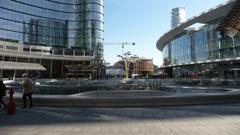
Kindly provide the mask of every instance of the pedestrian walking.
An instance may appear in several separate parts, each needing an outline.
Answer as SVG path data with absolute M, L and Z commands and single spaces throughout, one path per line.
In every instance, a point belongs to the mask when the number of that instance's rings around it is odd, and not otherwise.
M 23 98 L 22 96 L 23 100 L 23 104 L 22 108 L 26 108 L 27 106 L 27 96 L 29 100 L 29 106 L 32 107 L 33 107 L 32 98 L 32 80 L 28 75 L 24 73 L 22 76 L 23 77 L 22 79 L 23 93 Z
M 0 109 L 2 104 L 4 107 L 5 110 L 7 107 L 7 106 L 3 100 L 3 97 L 6 96 L 6 87 L 2 80 L 0 80 Z

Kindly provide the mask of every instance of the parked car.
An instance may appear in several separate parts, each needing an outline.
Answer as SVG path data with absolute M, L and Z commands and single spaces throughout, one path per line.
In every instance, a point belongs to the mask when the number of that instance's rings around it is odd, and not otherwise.
M 3 81 L 3 82 L 5 85 L 8 91 L 10 88 L 14 88 L 12 89 L 16 92 L 22 92 L 22 85 L 16 81 L 14 80 L 5 80 L 7 81 Z

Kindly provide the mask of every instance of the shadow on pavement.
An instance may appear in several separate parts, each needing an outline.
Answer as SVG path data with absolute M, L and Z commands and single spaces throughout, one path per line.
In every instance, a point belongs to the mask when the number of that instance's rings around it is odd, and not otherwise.
M 240 116 L 240 104 L 228 104 L 224 105 L 216 105 L 194 106 L 183 106 L 175 107 L 141 108 L 58 108 L 40 107 L 21 109 L 17 109 L 16 115 L 8 115 L 1 110 L 0 115 L 0 126 L 33 125 L 42 125 L 67 124 L 72 124 L 76 123 L 80 124 L 93 123 L 105 123 L 118 122 L 137 121 L 139 122 L 147 120 L 157 121 L 158 120 L 174 120 L 178 119 L 179 120 L 199 118 L 207 118 L 232 115 L 233 116 Z

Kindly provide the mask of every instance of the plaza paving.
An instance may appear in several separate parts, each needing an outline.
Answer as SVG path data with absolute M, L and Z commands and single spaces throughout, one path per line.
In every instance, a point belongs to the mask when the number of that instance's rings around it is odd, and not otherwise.
M 225 104 L 223 105 L 188 106 L 166 107 L 140 108 L 64 108 L 42 107 L 38 107 L 23 109 L 18 108 L 15 115 L 7 115 L 5 111 L 0 110 L 0 135 L 153 135 L 208 135 L 240 135 L 240 104 Z

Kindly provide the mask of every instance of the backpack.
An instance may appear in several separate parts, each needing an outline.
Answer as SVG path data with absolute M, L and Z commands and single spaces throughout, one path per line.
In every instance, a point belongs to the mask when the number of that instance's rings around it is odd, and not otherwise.
M 2 84 L 0 90 L 0 96 L 6 96 L 6 92 L 7 88 L 6 88 L 5 84 Z

